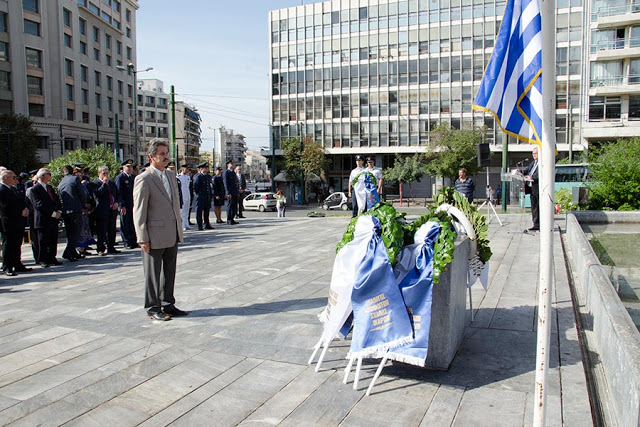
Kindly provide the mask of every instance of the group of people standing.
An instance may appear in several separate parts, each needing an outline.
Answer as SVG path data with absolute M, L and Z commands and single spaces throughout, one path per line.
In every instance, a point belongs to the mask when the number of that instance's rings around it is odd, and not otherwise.
M 359 154 L 355 156 L 356 166 L 350 173 L 348 187 L 348 197 L 352 199 L 352 216 L 355 217 L 360 213 L 365 212 L 373 206 L 371 194 L 375 188 L 378 202 L 382 196 L 383 184 L 383 178 L 381 169 L 375 166 L 375 158 L 371 156 L 366 157 L 366 167 L 364 166 L 365 160 L 363 156 Z M 371 175 L 374 179 L 367 177 L 367 173 Z M 367 189 L 367 186 L 374 187 Z M 375 196 L 372 198 L 375 200 Z
M 215 229 L 211 224 L 210 213 L 212 206 L 217 224 L 224 223 L 222 216 L 222 207 L 226 206 L 226 224 L 231 225 L 239 224 L 235 219 L 244 218 L 242 200 L 247 187 L 247 182 L 242 172 L 242 165 L 235 166 L 234 160 L 227 160 L 225 171 L 220 167 L 215 167 L 213 176 L 210 175 L 208 162 L 204 162 L 197 165 L 197 172 L 192 178 L 190 169 L 188 164 L 182 164 L 178 180 L 183 198 L 181 210 L 182 223 L 185 231 L 193 228 L 189 219 L 192 209 L 191 200 L 195 205 L 197 231 Z

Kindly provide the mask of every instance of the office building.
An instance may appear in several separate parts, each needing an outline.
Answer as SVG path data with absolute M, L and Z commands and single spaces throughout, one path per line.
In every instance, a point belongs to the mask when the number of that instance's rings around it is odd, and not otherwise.
M 329 174 L 330 183 L 337 191 L 346 188 L 348 173 L 354 165 L 353 154 L 374 154 L 380 167 L 391 167 L 395 153 L 408 154 L 425 151 L 435 124 L 446 122 L 457 128 L 482 127 L 493 152 L 501 152 L 503 143 L 508 143 L 510 167 L 529 156 L 532 147 L 502 133 L 491 116 L 472 109 L 472 104 L 491 54 L 506 4 L 505 0 L 332 0 L 272 11 L 269 15 L 270 42 L 272 135 L 277 153 L 282 138 L 310 136 L 324 147 L 331 156 L 333 166 Z M 558 149 L 563 157 L 570 150 L 581 151 L 588 145 L 583 137 L 580 116 L 585 88 L 581 85 L 583 66 L 583 6 L 580 0 L 558 0 L 557 5 L 557 86 L 556 121 Z M 492 180 L 499 181 L 500 157 L 498 153 L 492 160 Z M 430 186 L 425 186 L 426 195 L 431 195 Z
M 170 132 L 169 131 L 170 126 L 169 121 L 170 114 L 169 109 L 169 95 L 163 91 L 163 82 L 156 79 L 138 79 L 137 96 L 138 128 L 139 148 L 139 157 L 137 161 L 141 164 L 148 162 L 146 153 L 148 142 L 152 139 L 158 137 L 169 139 Z M 125 136 L 128 138 L 133 138 L 130 132 Z
M 259 182 L 263 180 L 268 178 L 270 175 L 267 165 L 267 161 L 266 157 L 262 156 L 258 151 L 248 150 L 245 153 L 245 163 L 243 171 L 246 177 L 250 180 Z
M 201 125 L 202 119 L 195 107 L 181 101 L 175 103 L 176 144 L 177 156 L 176 154 L 177 163 L 182 164 L 189 163 L 192 167 L 200 162 L 200 147 L 202 143 L 201 136 Z
M 584 79 L 585 101 L 580 112 L 584 118 L 582 136 L 587 142 L 606 141 L 614 141 L 622 137 L 640 136 L 640 12 L 640 4 L 634 1 L 618 1 L 606 0 L 590 3 L 590 10 L 586 11 L 589 31 L 585 31 L 585 40 L 588 40 L 587 63 L 583 74 L 589 78 Z
M 224 126 L 220 126 L 216 131 L 214 146 L 215 163 L 224 167 L 226 160 L 233 159 L 236 165 L 240 165 L 244 167 L 245 161 L 245 154 L 247 150 L 247 146 L 244 135 L 238 133 L 234 133 L 234 130 L 225 128 Z
M 113 151 L 116 147 L 116 125 L 121 133 L 133 131 L 134 121 L 133 94 L 133 75 L 126 70 L 126 64 L 136 62 L 136 12 L 139 7 L 137 0 L 0 0 L 0 112 L 11 112 L 29 116 L 42 136 L 38 157 L 44 163 L 68 150 L 104 145 Z M 134 143 L 119 138 L 118 154 L 124 157 L 135 156 L 138 150 Z

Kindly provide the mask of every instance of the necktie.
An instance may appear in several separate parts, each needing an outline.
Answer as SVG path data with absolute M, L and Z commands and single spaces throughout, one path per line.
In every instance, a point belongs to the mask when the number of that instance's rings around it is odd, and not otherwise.
M 172 198 L 172 194 L 170 185 L 167 177 L 165 172 L 163 171 L 161 171 L 161 176 L 164 187 L 170 199 Z
M 49 196 L 52 201 L 54 200 L 53 195 L 52 195 L 50 187 L 47 185 L 45 185 L 47 192 Z
M 112 206 L 114 202 L 114 199 L 109 185 L 107 182 L 107 187 L 109 195 L 109 205 Z

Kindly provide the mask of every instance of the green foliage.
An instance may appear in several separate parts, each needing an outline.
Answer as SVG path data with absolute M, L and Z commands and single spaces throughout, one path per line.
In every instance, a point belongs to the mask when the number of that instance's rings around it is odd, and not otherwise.
M 381 202 L 366 212 L 359 215 L 351 220 L 342 239 L 338 244 L 336 249 L 336 253 L 340 251 L 346 244 L 352 241 L 356 223 L 358 218 L 362 215 L 369 215 L 377 217 L 381 223 L 381 236 L 386 248 L 391 264 L 395 265 L 398 255 L 402 249 L 405 237 L 405 225 L 406 227 L 405 213 L 399 213 L 389 204 Z
M 622 139 L 614 143 L 603 144 L 601 148 L 591 153 L 591 171 L 595 183 L 590 186 L 590 209 L 636 210 L 640 208 L 640 157 L 640 138 L 636 137 L 631 139 Z
M 108 150 L 102 146 L 98 146 L 88 149 L 78 149 L 64 153 L 66 154 L 59 157 L 50 162 L 46 167 L 52 171 L 52 183 L 56 188 L 62 177 L 62 167 L 65 165 L 72 165 L 76 162 L 84 163 L 90 170 L 91 177 L 97 177 L 97 171 L 99 166 L 106 165 L 109 169 L 109 174 L 112 179 L 115 177 L 121 164 L 115 157 L 113 152 Z
M 376 186 L 377 186 L 378 183 L 377 180 L 374 175 L 370 172 L 365 170 L 365 171 L 359 173 L 352 181 L 352 185 L 355 185 L 359 179 L 361 175 L 366 174 L 370 175 L 372 184 Z
M 405 184 L 415 181 L 419 182 L 424 175 L 424 169 L 423 158 L 421 154 L 417 153 L 410 157 L 403 157 L 396 153 L 393 167 L 389 168 L 383 170 L 383 179 L 393 182 L 397 182 Z
M 37 132 L 33 127 L 33 123 L 28 117 L 11 113 L 0 114 L 0 165 L 4 166 L 12 170 L 17 174 L 38 168 L 41 164 L 37 159 L 37 150 L 40 139 Z
M 301 142 L 300 138 L 289 138 L 281 141 L 281 146 L 283 150 L 284 168 L 291 179 L 298 182 L 302 180 L 303 175 L 306 178 L 313 174 L 320 176 L 328 167 L 328 159 L 322 146 L 310 138 L 306 138 Z
M 492 252 L 489 246 L 488 233 L 488 226 L 486 223 L 486 217 L 479 212 L 476 207 L 470 204 L 467 199 L 451 187 L 443 187 L 436 198 L 436 204 L 439 205 L 446 203 L 456 207 L 462 211 L 464 215 L 468 218 L 472 225 L 476 234 L 477 249 L 480 260 L 485 263 L 491 258 Z
M 428 150 L 425 155 L 426 161 L 424 171 L 433 176 L 449 177 L 453 179 L 457 178 L 459 168 L 466 168 L 468 176 L 475 175 L 479 169 L 477 165 L 477 145 L 483 141 L 483 132 L 479 129 L 470 130 L 466 129 L 456 129 L 447 124 L 439 124 L 431 133 L 431 140 L 428 146 Z
M 416 231 L 423 225 L 429 221 L 434 221 L 439 223 L 441 227 L 441 231 L 434 245 L 433 270 L 434 283 L 437 284 L 441 275 L 446 269 L 447 265 L 452 262 L 454 256 L 456 235 L 450 217 L 444 212 L 435 212 L 435 209 L 431 209 L 430 213 L 421 216 L 406 227 L 405 238 L 405 245 L 414 243 L 414 236 Z
M 572 202 L 572 195 L 571 190 L 566 188 L 562 188 L 555 192 L 555 204 L 560 205 L 560 213 L 565 213 L 568 211 L 573 211 L 578 209 L 578 205 Z

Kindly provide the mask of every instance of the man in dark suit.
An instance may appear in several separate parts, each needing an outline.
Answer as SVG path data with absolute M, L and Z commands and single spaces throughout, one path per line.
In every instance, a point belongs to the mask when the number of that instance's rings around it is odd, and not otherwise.
M 107 253 L 118 253 L 119 251 L 115 249 L 116 225 L 116 219 L 118 215 L 118 203 L 119 195 L 115 182 L 109 179 L 109 168 L 101 165 L 98 169 L 98 179 L 94 181 L 94 197 L 96 201 L 95 215 L 96 219 L 96 233 L 98 238 L 97 249 L 99 255 L 105 255 L 105 249 L 107 249 Z
M 234 219 L 236 215 L 236 211 L 238 202 L 239 189 L 237 176 L 234 170 L 234 161 L 231 159 L 226 162 L 227 168 L 223 175 L 223 180 L 225 189 L 226 197 L 227 220 L 227 224 L 232 225 L 238 224 Z
M 29 212 L 24 197 L 15 186 L 17 181 L 15 173 L 10 170 L 6 170 L 0 173 L 0 231 L 2 234 L 2 273 L 8 276 L 15 276 L 17 272 L 24 272 L 32 270 L 24 266 L 21 261 L 21 247 L 26 219 Z
M 238 165 L 235 169 L 236 175 L 238 179 L 238 202 L 236 214 L 236 218 L 245 218 L 243 215 L 243 200 L 245 196 L 245 192 L 247 187 L 246 179 L 242 173 L 242 166 Z
M 213 199 L 214 211 L 216 218 L 216 223 L 223 223 L 221 216 L 221 209 L 225 202 L 225 194 L 224 183 L 222 175 L 222 168 L 218 166 L 215 169 L 215 174 L 213 177 Z
M 197 165 L 198 173 L 194 176 L 193 183 L 194 194 L 196 198 L 196 218 L 198 230 L 209 229 L 213 229 L 209 220 L 212 192 L 212 179 L 208 172 L 208 164 L 205 162 Z
M 175 307 L 174 288 L 178 248 L 178 244 L 183 241 L 183 226 L 180 215 L 178 185 L 175 175 L 165 168 L 169 160 L 169 148 L 167 140 L 159 139 L 150 140 L 148 153 L 152 164 L 134 180 L 134 223 L 141 251 L 146 290 L 145 299 L 145 308 L 149 317 L 153 320 L 165 321 L 170 320 L 172 316 L 184 316 L 189 313 Z
M 526 180 L 525 185 L 529 185 L 531 190 L 530 198 L 531 202 L 531 206 L 533 226 L 528 231 L 534 231 L 539 230 L 539 191 L 538 168 L 538 147 L 533 147 L 532 156 L 534 160 L 525 170 L 524 173 Z
M 42 168 L 37 171 L 36 177 L 38 182 L 28 191 L 28 196 L 31 202 L 33 209 L 33 239 L 37 241 L 37 251 L 36 262 L 45 268 L 54 265 L 58 265 L 62 264 L 56 258 L 58 230 L 58 224 L 62 214 L 62 205 L 57 195 L 51 186 L 47 183 L 51 181 L 51 173 L 49 169 Z
M 82 209 L 86 202 L 85 194 L 79 177 L 73 174 L 73 166 L 67 165 L 62 167 L 63 177 L 58 186 L 58 191 L 62 200 L 63 212 L 62 216 L 64 221 L 67 238 L 67 244 L 62 257 L 73 263 L 82 257 L 77 251 L 76 248 L 80 238 L 82 215 Z
M 122 162 L 123 171 L 116 177 L 115 181 L 118 191 L 119 196 L 120 220 L 120 231 L 123 244 L 125 248 L 134 249 L 138 247 L 137 243 L 137 239 L 133 222 L 133 188 L 135 176 L 133 172 L 133 159 L 128 159 Z

